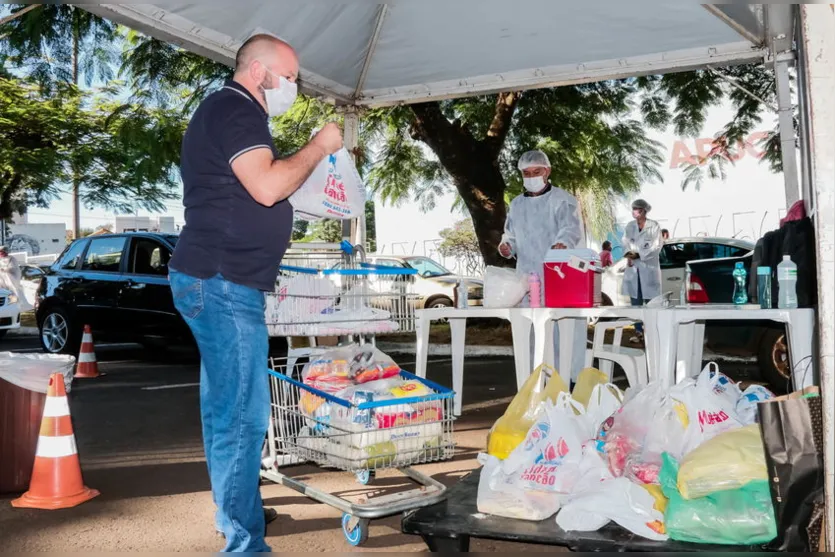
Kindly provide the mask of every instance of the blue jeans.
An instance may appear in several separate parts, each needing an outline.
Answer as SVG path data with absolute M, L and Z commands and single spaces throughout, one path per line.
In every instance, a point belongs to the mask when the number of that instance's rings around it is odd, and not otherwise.
M 252 552 L 271 551 L 264 539 L 265 524 L 259 485 L 261 451 L 268 427 L 270 406 L 267 366 L 268 350 L 268 334 L 265 322 L 265 301 L 263 292 L 227 281 L 219 275 L 209 279 L 198 279 L 171 269 L 169 277 L 175 305 L 192 331 L 201 355 L 200 398 L 204 445 L 213 498 L 216 508 L 216 528 L 226 536 L 226 552 Z
M 643 299 L 643 296 L 640 278 L 640 274 L 638 273 L 638 291 L 637 293 L 639 297 L 635 298 L 630 297 L 631 306 L 635 306 L 639 307 L 644 305 L 650 300 Z M 638 321 L 635 325 L 635 329 L 638 334 L 643 334 L 643 323 Z

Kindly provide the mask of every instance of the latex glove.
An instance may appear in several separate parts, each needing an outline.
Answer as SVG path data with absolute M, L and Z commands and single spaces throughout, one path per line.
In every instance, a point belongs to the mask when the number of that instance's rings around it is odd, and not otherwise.
M 506 243 L 501 243 L 498 248 L 499 252 L 501 256 L 506 258 L 510 258 L 512 254 L 512 250 L 510 244 Z

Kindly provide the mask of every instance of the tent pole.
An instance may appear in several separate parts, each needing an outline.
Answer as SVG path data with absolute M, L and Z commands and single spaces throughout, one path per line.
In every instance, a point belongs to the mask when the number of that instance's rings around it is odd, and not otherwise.
M 818 315 L 818 365 L 823 401 L 823 407 L 826 520 L 826 550 L 835 551 L 835 452 L 832 445 L 835 438 L 835 106 L 832 102 L 832 93 L 835 89 L 835 7 L 830 4 L 801 4 L 801 46 L 804 50 L 805 72 L 799 74 L 804 77 L 809 105 L 810 126 L 806 133 L 810 133 L 811 175 L 815 226 L 817 245 Z
M 356 159 L 355 150 L 358 145 L 359 121 L 359 113 L 357 108 L 352 106 L 347 106 L 341 109 L 344 117 L 344 125 L 343 138 L 344 146 L 349 153 Z M 363 211 L 359 218 L 343 221 L 342 226 L 342 232 L 343 240 L 347 240 L 354 244 L 358 244 L 365 247 L 365 216 Z
M 793 53 L 775 53 L 774 64 L 777 86 L 778 113 L 786 203 L 786 208 L 790 207 L 800 198 L 793 118 L 793 105 L 791 97 L 791 91 L 789 73 L 789 68 L 794 59 Z

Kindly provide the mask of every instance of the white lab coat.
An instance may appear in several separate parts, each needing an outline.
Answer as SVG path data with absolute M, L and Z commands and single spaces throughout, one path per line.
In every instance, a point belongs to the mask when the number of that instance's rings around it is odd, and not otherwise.
M 561 189 L 553 186 L 548 192 L 540 196 L 532 197 L 521 195 L 511 201 L 502 242 L 507 243 L 511 246 L 512 256 L 517 258 L 517 272 L 528 274 L 535 272 L 539 275 L 541 284 L 544 288 L 544 263 L 546 255 L 553 245 L 562 242 L 568 249 L 585 248 L 585 234 L 579 204 L 574 196 Z M 585 364 L 585 354 L 587 342 L 587 323 L 579 319 L 575 321 L 573 351 L 571 367 L 571 379 L 575 380 Z M 555 322 L 553 339 L 554 345 L 554 362 L 559 363 L 559 330 Z M 526 296 L 522 306 L 527 306 L 529 302 Z M 531 357 L 534 367 L 543 362 L 535 362 Z
M 661 295 L 661 281 L 660 254 L 663 244 L 660 225 L 655 221 L 647 219 L 643 229 L 639 231 L 637 222 L 633 220 L 626 225 L 622 243 L 624 253 L 631 251 L 638 253 L 641 258 L 633 261 L 633 266 L 625 268 L 622 287 L 622 294 L 634 298 L 638 298 L 638 282 L 640 277 L 641 294 L 645 301 Z
M 541 196 L 533 197 L 521 195 L 512 200 L 506 221 L 502 242 L 511 245 L 512 255 L 517 258 L 517 271 L 524 273 L 537 272 L 543 279 L 543 268 L 545 257 L 553 245 L 562 242 L 569 250 L 585 246 L 585 235 L 579 205 L 576 199 L 564 190 L 552 186 L 551 190 Z

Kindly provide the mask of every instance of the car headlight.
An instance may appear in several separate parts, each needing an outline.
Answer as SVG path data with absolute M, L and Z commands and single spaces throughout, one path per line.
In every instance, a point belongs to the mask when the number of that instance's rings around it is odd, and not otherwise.
M 12 304 L 17 303 L 18 301 L 18 296 L 14 295 L 10 295 L 8 298 L 9 303 Z

